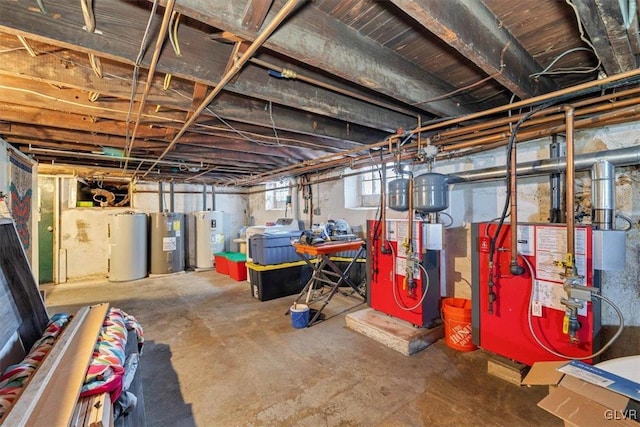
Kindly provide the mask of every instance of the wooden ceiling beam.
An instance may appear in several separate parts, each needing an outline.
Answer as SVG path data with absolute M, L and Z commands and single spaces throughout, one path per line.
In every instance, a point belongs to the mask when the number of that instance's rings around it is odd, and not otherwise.
M 242 22 L 243 27 L 248 30 L 257 32 L 261 27 L 274 0 L 250 0 L 246 5 Z
M 120 148 L 124 148 L 125 138 L 122 136 L 101 134 L 93 132 L 83 132 L 56 128 L 42 127 L 37 127 L 21 124 L 12 124 L 10 130 L 3 132 L 3 135 L 21 136 L 35 139 L 43 141 L 55 141 L 71 143 L 76 143 L 79 145 L 83 145 L 87 144 L 92 146 Z M 141 149 L 162 149 L 166 146 L 166 142 L 139 140 L 140 144 L 137 147 Z
M 24 58 L 24 52 L 19 51 L 7 52 L 3 54 L 3 59 L 0 63 L 0 75 L 16 77 L 92 92 L 96 92 L 106 96 L 129 100 L 131 96 L 131 80 L 133 72 L 133 67 L 120 63 L 109 61 L 102 61 L 103 73 L 103 78 L 98 78 L 91 69 L 86 55 L 64 49 L 51 54 L 47 53 L 40 54 L 33 58 Z M 159 75 L 155 80 L 147 100 L 150 104 L 159 105 L 186 110 L 189 105 L 189 100 L 172 91 L 161 91 L 163 78 Z M 172 88 L 182 93 L 187 93 L 192 90 L 192 85 L 173 79 Z M 141 85 L 138 85 L 136 97 L 141 96 Z M 8 47 L 0 43 L 0 50 Z
M 619 1 L 583 0 L 572 0 L 584 28 L 599 58 L 606 73 L 612 75 L 635 69 L 638 65 L 634 53 L 634 49 L 625 25 Z M 631 20 L 638 20 L 634 15 Z M 638 42 L 634 39 L 633 43 Z
M 190 134 L 185 140 L 181 140 L 179 145 L 186 148 L 191 146 L 195 149 L 204 150 L 215 148 L 231 151 L 246 152 L 251 152 L 257 155 L 265 155 L 300 161 L 311 159 L 327 153 L 325 152 L 289 147 L 276 147 L 272 145 L 260 145 L 240 139 L 231 139 L 226 135 L 222 137 L 218 136 L 200 135 Z
M 340 77 L 344 79 L 399 100 L 410 105 L 434 98 L 440 98 L 457 89 L 389 49 L 313 7 L 312 3 L 307 3 L 265 42 L 264 47 Z M 182 0 L 175 6 L 181 13 L 220 29 L 230 32 L 248 40 L 254 40 L 258 32 L 244 29 L 242 25 L 245 2 L 222 0 Z M 473 111 L 474 108 L 464 106 L 474 100 L 463 95 L 431 102 L 422 106 L 422 110 L 441 116 L 455 116 Z M 275 12 L 270 12 L 267 17 L 271 16 Z M 225 10 L 224 14 L 219 13 L 220 10 Z
M 326 145 L 335 148 L 353 148 L 356 140 L 364 143 L 375 142 L 385 137 L 386 133 L 356 126 L 351 126 L 339 120 L 319 120 L 312 115 L 284 107 L 272 106 L 271 112 L 266 110 L 267 105 L 260 101 L 240 97 L 230 93 L 223 93 L 213 104 L 213 109 L 218 115 L 241 123 L 256 124 L 269 130 L 262 129 L 261 133 L 275 134 L 273 127 L 295 133 L 325 138 Z M 0 75 L 0 102 L 50 109 L 62 113 L 69 113 L 125 122 L 129 105 L 128 101 L 118 99 L 90 101 L 86 93 L 74 89 L 60 88 L 35 81 Z M 152 120 L 162 126 L 182 124 L 185 116 L 178 111 L 161 112 L 147 111 L 144 119 Z M 199 121 L 210 120 L 203 116 Z M 4 118 L 0 110 L 0 119 Z
M 122 1 L 103 2 L 94 4 L 96 18 L 100 24 L 101 35 L 82 30 L 82 16 L 76 1 L 60 0 L 52 4 L 51 14 L 59 13 L 64 19 L 55 20 L 28 9 L 26 5 L 8 2 L 0 2 L 0 30 L 10 34 L 25 35 L 41 42 L 48 43 L 85 53 L 89 53 L 133 66 L 148 14 L 130 2 Z M 239 85 L 230 84 L 224 89 L 243 95 L 286 105 L 294 105 L 303 110 L 386 131 L 400 127 L 407 128 L 415 126 L 415 118 L 382 108 L 324 89 L 300 83 L 271 78 L 269 84 L 251 83 L 258 76 L 263 80 L 267 71 L 248 63 L 243 69 L 243 83 Z M 157 66 L 159 72 L 212 86 L 220 80 L 232 51 L 232 46 L 210 40 L 201 32 L 182 24 L 179 31 L 182 57 L 176 57 L 169 47 L 164 48 Z M 149 48 L 141 66 L 148 67 L 150 60 Z M 421 85 L 424 80 L 424 70 L 419 70 Z M 195 68 L 188 64 L 199 64 Z M 189 97 L 192 91 L 187 91 Z
M 109 121 L 94 123 L 85 115 L 74 114 L 47 110 L 43 108 L 4 103 L 0 109 L 0 120 L 6 120 L 0 127 L 0 135 L 3 131 L 10 133 L 12 129 L 25 129 L 25 136 L 28 130 L 34 130 L 41 126 L 49 129 L 48 134 L 56 130 L 64 130 L 68 132 L 73 140 L 79 139 L 88 134 L 102 134 L 121 137 L 126 136 L 126 130 L 123 122 Z M 197 132 L 186 133 L 182 142 L 186 144 L 200 144 L 206 147 L 216 145 L 232 151 L 243 151 L 304 160 L 325 155 L 328 151 L 314 150 L 298 146 L 292 146 L 290 141 L 283 141 L 283 146 L 276 149 L 272 146 L 262 145 L 247 141 L 234 132 L 229 131 L 225 132 L 211 129 L 193 129 Z M 165 128 L 144 126 L 139 129 L 139 136 L 156 140 L 166 140 Z M 260 127 L 233 122 L 234 128 L 250 132 L 260 132 Z M 296 134 L 281 133 L 282 138 L 296 137 Z M 318 139 L 318 145 L 322 144 L 324 140 Z M 147 142 L 142 141 L 143 148 Z M 123 144 L 115 139 L 111 140 Z M 72 132 L 78 132 L 77 136 Z
M 525 50 L 519 42 L 505 27 L 501 26 L 494 14 L 481 2 L 472 2 L 461 0 L 392 0 L 393 3 L 431 32 L 472 62 L 489 76 L 491 76 L 510 91 L 522 99 L 557 90 L 558 86 L 547 77 L 535 81 L 528 76 L 543 70 L 532 56 Z
M 87 115 L 55 111 L 46 109 L 39 106 L 30 106 L 7 103 L 0 104 L 0 120 L 5 120 L 9 122 L 22 123 L 33 125 L 55 127 L 72 130 L 90 132 L 122 136 L 126 136 L 126 127 L 123 121 L 110 121 L 92 122 Z M 139 136 L 158 139 L 163 139 L 165 134 L 165 129 L 145 126 L 139 130 Z
M 26 79 L 4 76 L 0 76 L 0 102 L 10 103 L 44 108 L 55 111 L 86 115 L 102 119 L 116 120 L 125 122 L 129 105 L 128 101 L 117 99 L 89 101 L 89 93 L 75 89 L 59 87 Z M 147 111 L 143 115 L 144 120 L 149 120 L 182 123 L 184 115 L 177 112 L 155 112 L 153 106 L 148 106 Z M 136 102 L 133 109 L 137 108 L 139 104 Z

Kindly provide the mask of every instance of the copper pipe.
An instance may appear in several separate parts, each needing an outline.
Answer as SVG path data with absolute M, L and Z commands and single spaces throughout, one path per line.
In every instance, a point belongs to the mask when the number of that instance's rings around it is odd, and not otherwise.
M 496 119 L 491 121 L 444 131 L 436 135 L 440 138 L 445 138 L 472 133 L 476 131 L 484 130 L 493 127 L 503 125 L 513 124 L 519 120 L 525 113 L 521 113 L 500 119 Z M 617 92 L 615 92 L 597 97 L 588 99 L 573 103 L 574 109 L 613 99 L 640 93 L 640 87 Z M 541 111 L 542 113 L 555 112 L 561 113 L 564 120 L 564 113 L 562 107 L 550 107 Z
M 302 173 L 315 170 L 321 165 L 328 168 L 341 165 L 351 165 L 355 161 L 359 161 L 363 159 L 368 159 L 368 155 L 364 154 L 357 157 L 347 157 L 348 155 L 358 153 L 375 147 L 388 146 L 390 137 L 383 141 L 369 145 L 364 148 L 357 148 L 345 151 L 341 153 L 342 159 L 325 161 L 323 160 L 335 158 L 337 154 L 332 154 L 309 161 L 286 167 L 270 172 L 257 175 L 250 178 L 245 178 L 232 181 L 228 185 L 248 185 L 262 181 L 267 178 L 272 178 L 294 173 Z M 521 132 L 519 139 L 522 142 L 564 131 L 565 125 L 551 127 L 548 131 L 537 131 Z M 510 136 L 504 132 L 496 136 L 484 138 L 478 142 L 489 144 L 478 151 L 481 151 L 499 146 L 504 145 L 503 140 Z M 614 118 L 607 115 L 600 115 L 593 118 L 584 119 L 576 123 L 576 127 L 588 127 L 593 124 L 598 123 L 603 123 Z M 442 146 L 441 151 L 453 151 L 478 146 L 478 144 L 468 140 L 466 143 L 455 145 Z M 412 142 L 403 146 L 406 150 L 414 148 L 416 143 Z M 460 157 L 455 154 L 448 154 L 439 156 L 441 158 Z M 624 103 L 630 103 L 635 102 L 632 100 L 624 100 Z M 611 108 L 615 108 L 617 104 L 611 104 Z M 634 98 L 637 103 L 639 98 Z M 539 113 L 542 113 L 549 110 L 544 110 Z M 554 106 L 553 111 L 558 109 Z
M 640 100 L 637 98 L 605 103 L 574 111 L 576 116 L 596 113 L 638 104 Z M 437 145 L 442 145 L 449 144 L 453 142 L 468 140 L 494 134 L 498 132 L 507 132 L 509 125 L 507 125 L 466 134 L 459 134 L 458 136 L 449 138 L 439 138 Z M 547 124 L 554 121 L 562 121 L 564 124 L 565 118 L 562 107 L 556 107 L 543 110 L 537 115 L 540 115 L 546 112 L 558 111 L 558 113 L 528 121 L 527 123 L 522 125 L 522 127 L 533 127 Z M 444 132 L 438 136 L 443 136 L 446 132 Z M 517 116 L 522 118 L 522 115 Z
M 575 121 L 576 128 L 588 127 L 589 124 L 605 121 L 616 118 L 633 115 L 637 114 L 640 110 L 638 106 L 638 99 L 630 100 L 624 104 L 632 104 L 632 106 L 611 111 L 600 115 Z M 454 151 L 462 148 L 466 148 L 493 142 L 509 137 L 504 133 L 496 135 L 481 138 L 477 141 L 470 141 L 444 146 L 440 149 L 443 151 Z M 561 132 L 566 129 L 566 124 L 563 124 L 549 127 L 541 131 L 526 131 L 520 133 L 520 140 L 523 141 L 535 139 L 542 136 L 546 136 Z M 614 104 L 612 108 L 617 107 Z M 609 108 L 604 111 L 609 111 Z
M 640 107 L 635 107 L 623 115 L 623 117 L 618 117 L 621 113 L 617 111 L 594 117 L 581 120 L 576 122 L 576 127 L 583 128 L 591 127 L 597 125 L 617 123 L 624 123 L 640 114 Z M 443 152 L 439 156 L 440 159 L 450 159 L 466 156 L 502 146 L 506 144 L 507 135 L 506 134 L 499 140 L 486 145 L 476 145 L 470 144 L 468 149 L 458 152 L 448 152 L 451 147 L 442 147 Z M 321 164 L 328 168 L 343 165 L 349 165 L 355 169 L 372 164 L 369 156 L 365 154 L 356 157 L 342 158 L 327 162 Z M 542 130 L 523 132 L 519 133 L 519 143 L 529 140 L 536 139 L 552 135 L 559 132 L 564 132 L 566 126 L 563 124 Z M 304 162 L 295 166 L 282 168 L 276 173 L 263 174 L 273 178 L 290 174 L 292 169 L 298 168 L 298 173 L 307 172 L 317 170 L 320 165 L 316 160 Z M 401 160 L 409 160 L 415 157 L 415 152 L 409 151 L 401 156 Z M 392 160 L 394 155 L 388 154 L 381 155 L 381 163 Z M 265 178 L 261 176 L 252 181 L 258 182 Z M 306 166 L 300 167 L 301 164 Z
M 493 108 L 488 110 L 459 117 L 434 124 L 424 126 L 413 130 L 413 133 L 421 132 L 449 126 L 471 120 L 494 114 L 505 112 L 509 110 L 536 104 L 562 96 L 572 94 L 580 91 L 605 85 L 605 84 L 640 76 L 640 68 L 623 73 L 617 74 L 601 80 L 596 80 L 545 94 L 513 103 Z
M 220 82 L 216 85 L 184 124 L 170 143 L 161 154 L 155 163 L 151 165 L 147 171 L 141 177 L 146 177 L 157 164 L 157 161 L 162 160 L 167 153 L 171 151 L 178 141 L 186 131 L 197 119 L 200 115 L 211 102 L 223 89 L 230 80 L 239 72 L 242 67 L 266 41 L 282 22 L 289 16 L 302 0 L 288 0 L 280 10 L 247 49 L 243 55 L 239 58 L 222 78 Z M 168 0 L 172 2 L 175 0 Z
M 566 128 L 566 186 L 565 190 L 566 194 L 566 212 L 567 248 L 565 269 L 565 273 L 569 276 L 574 274 L 575 234 L 575 218 L 574 214 L 575 206 L 575 176 L 574 153 L 574 108 L 570 106 L 565 106 Z
M 175 2 L 175 0 L 168 0 L 165 10 L 160 30 L 156 42 L 151 62 L 148 70 L 147 79 L 139 104 L 138 112 L 133 131 L 128 144 L 125 148 L 124 153 L 127 158 L 123 167 L 123 174 L 126 173 L 128 165 L 128 157 L 130 156 L 135 140 L 136 135 L 139 128 L 147 98 L 150 92 L 156 68 L 164 41 L 168 31 L 171 16 Z

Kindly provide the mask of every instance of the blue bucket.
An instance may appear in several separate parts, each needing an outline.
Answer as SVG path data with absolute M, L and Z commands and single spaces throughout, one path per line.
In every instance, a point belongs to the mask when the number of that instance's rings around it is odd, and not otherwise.
M 307 328 L 309 321 L 309 313 L 310 311 L 308 305 L 304 304 L 294 304 L 290 309 L 291 318 L 292 326 L 298 329 Z

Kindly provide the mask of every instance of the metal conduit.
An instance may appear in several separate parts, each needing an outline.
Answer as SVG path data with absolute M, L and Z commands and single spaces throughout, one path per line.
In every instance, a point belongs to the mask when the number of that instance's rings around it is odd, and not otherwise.
M 574 158 L 574 166 L 575 170 L 588 170 L 597 160 L 605 160 L 616 166 L 627 166 L 640 164 L 640 146 L 636 146 L 600 152 L 577 155 Z M 517 176 L 535 176 L 548 175 L 554 173 L 563 173 L 566 169 L 566 157 L 554 158 L 529 162 L 521 163 L 517 165 L 516 172 Z M 449 175 L 448 183 L 452 184 L 467 183 L 483 181 L 491 181 L 505 178 L 505 170 L 504 166 L 468 171 Z

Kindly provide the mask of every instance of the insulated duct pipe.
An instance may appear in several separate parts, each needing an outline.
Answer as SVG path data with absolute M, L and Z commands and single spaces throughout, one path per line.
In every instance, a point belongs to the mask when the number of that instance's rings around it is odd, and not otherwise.
M 592 185 L 591 191 L 592 211 L 592 223 L 595 228 L 602 230 L 613 230 L 615 221 L 615 166 L 606 160 L 598 160 L 593 165 L 591 169 Z
M 640 146 L 623 148 L 595 153 L 580 154 L 574 157 L 574 166 L 576 171 L 585 170 L 590 169 L 594 163 L 600 160 L 605 160 L 609 162 L 613 165 L 622 167 L 640 164 Z M 566 168 L 566 157 L 554 158 L 523 163 L 518 165 L 516 170 L 517 176 L 539 176 L 565 172 Z M 504 179 L 504 167 L 494 167 L 484 169 L 474 170 L 448 175 L 448 184 L 456 184 L 489 181 Z

